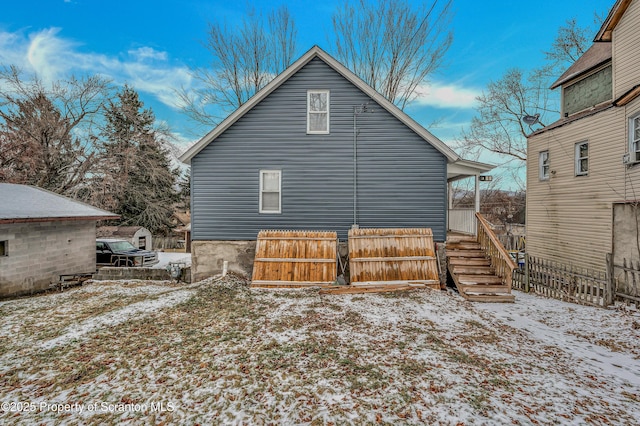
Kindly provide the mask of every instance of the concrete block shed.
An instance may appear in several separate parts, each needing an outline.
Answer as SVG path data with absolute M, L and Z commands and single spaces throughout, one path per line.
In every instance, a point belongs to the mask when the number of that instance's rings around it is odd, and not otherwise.
M 0 232 L 0 298 L 38 292 L 48 289 L 51 284 L 59 281 L 61 275 L 94 273 L 96 269 L 95 240 L 96 236 L 96 222 L 100 220 L 118 219 L 117 215 L 36 187 L 16 184 L 0 183 Z

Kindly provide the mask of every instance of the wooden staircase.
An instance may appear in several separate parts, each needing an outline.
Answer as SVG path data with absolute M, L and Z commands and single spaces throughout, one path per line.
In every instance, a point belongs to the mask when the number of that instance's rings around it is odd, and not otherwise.
M 495 250 L 479 241 L 488 235 L 479 228 L 479 237 L 454 234 L 448 236 L 446 248 L 447 254 L 447 268 L 460 294 L 469 301 L 514 303 L 515 297 L 511 292 L 511 277 L 513 262 L 503 261 L 502 256 L 496 261 L 495 252 L 507 253 L 501 245 Z

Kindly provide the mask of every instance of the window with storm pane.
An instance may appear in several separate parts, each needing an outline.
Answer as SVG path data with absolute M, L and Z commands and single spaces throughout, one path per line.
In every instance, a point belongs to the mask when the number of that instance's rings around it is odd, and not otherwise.
M 589 166 L 588 151 L 588 142 L 582 142 L 575 145 L 575 172 L 576 176 L 588 175 Z
M 329 90 L 311 90 L 307 92 L 307 133 L 312 134 L 329 134 Z
M 260 189 L 259 212 L 262 213 L 281 213 L 281 170 L 260 170 Z

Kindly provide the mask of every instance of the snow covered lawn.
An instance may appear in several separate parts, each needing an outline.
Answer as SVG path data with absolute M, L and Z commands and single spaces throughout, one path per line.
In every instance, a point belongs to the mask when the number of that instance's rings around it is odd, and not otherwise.
M 138 281 L 122 282 L 95 282 L 62 293 L 0 302 L 0 424 L 212 424 L 457 424 L 472 425 L 515 424 L 636 424 L 640 416 L 640 313 L 628 309 L 606 310 L 569 304 L 516 292 L 516 304 L 508 305 L 468 303 L 455 294 L 428 290 L 399 293 L 320 296 L 316 290 L 250 290 L 244 281 L 231 275 L 223 280 L 212 279 L 189 285 Z

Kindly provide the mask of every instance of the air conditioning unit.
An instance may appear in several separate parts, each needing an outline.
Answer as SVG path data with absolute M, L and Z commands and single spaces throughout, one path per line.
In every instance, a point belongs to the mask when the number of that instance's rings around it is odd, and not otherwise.
M 627 165 L 634 164 L 640 162 L 640 152 L 629 152 L 631 153 L 624 154 L 623 157 L 623 164 Z
M 632 163 L 631 158 L 631 154 L 629 153 L 625 153 L 622 158 L 623 164 L 627 165 Z

